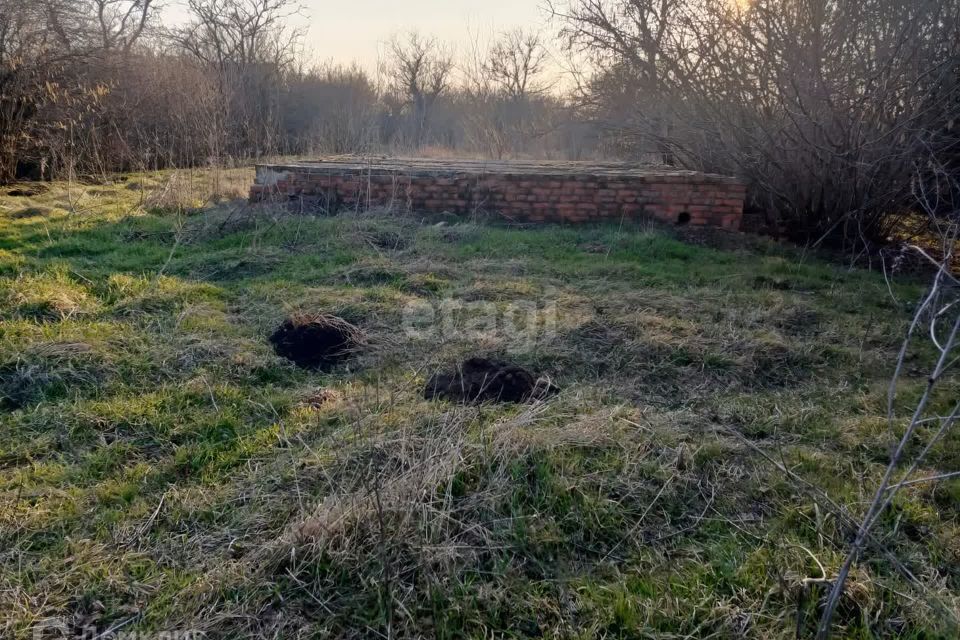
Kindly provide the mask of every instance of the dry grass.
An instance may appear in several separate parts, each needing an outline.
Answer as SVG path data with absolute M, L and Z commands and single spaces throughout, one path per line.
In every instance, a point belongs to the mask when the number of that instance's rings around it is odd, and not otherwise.
M 920 286 L 907 278 L 893 278 L 894 301 L 882 276 L 813 260 L 757 239 L 746 248 L 720 249 L 654 226 L 508 229 L 471 222 L 436 226 L 380 213 L 316 218 L 207 197 L 250 178 L 239 169 L 230 180 L 202 174 L 134 176 L 78 197 L 76 185 L 55 185 L 33 196 L 0 196 L 0 389 L 6 398 L 0 413 L 0 635 L 26 639 L 43 618 L 60 618 L 71 628 L 155 633 L 196 628 L 211 637 L 328 637 L 783 638 L 810 635 L 827 580 L 836 571 L 865 491 L 883 470 L 890 442 L 884 395 L 890 365 Z M 837 619 L 837 637 L 955 637 L 960 596 L 960 483 L 908 487 L 880 524 L 883 549 L 871 547 L 853 578 Z M 431 374 L 473 355 L 507 359 L 551 378 L 564 390 L 544 403 L 470 406 L 425 401 L 420 392 Z M 267 339 L 285 317 L 297 312 L 336 314 L 364 330 L 366 346 L 330 372 L 300 370 L 274 353 Z M 488 313 L 519 303 L 553 304 L 556 322 L 535 336 L 471 321 L 413 335 L 402 328 L 409 305 L 438 305 L 446 300 Z M 916 398 L 930 352 L 911 351 L 901 410 Z M 957 440 L 951 436 L 934 451 L 925 474 L 957 469 Z M 17 217 L 24 198 L 51 211 L 42 217 Z M 934 405 L 944 407 L 960 390 L 952 378 Z M 812 496 L 803 483 L 817 486 L 841 511 Z

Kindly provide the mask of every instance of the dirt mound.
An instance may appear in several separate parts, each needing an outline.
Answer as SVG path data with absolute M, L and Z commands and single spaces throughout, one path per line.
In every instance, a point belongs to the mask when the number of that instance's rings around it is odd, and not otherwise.
M 424 389 L 424 398 L 429 399 L 440 399 L 458 402 L 472 403 L 487 402 L 510 402 L 517 403 L 540 399 L 557 392 L 558 388 L 547 380 L 537 377 L 522 367 L 500 361 L 476 357 L 464 361 L 453 371 L 438 373 L 431 377 Z
M 47 187 L 42 185 L 31 185 L 29 186 L 23 186 L 11 189 L 7 191 L 7 195 L 13 197 L 31 197 L 40 195 L 47 191 Z
M 338 403 L 342 400 L 342 394 L 335 389 L 323 388 L 318 388 L 304 398 L 300 405 L 316 409 L 323 408 Z
M 269 338 L 277 355 L 288 359 L 301 367 L 315 369 L 328 369 L 352 355 L 364 342 L 365 337 L 361 330 L 347 321 L 332 315 L 301 315 L 293 316 L 284 321 Z

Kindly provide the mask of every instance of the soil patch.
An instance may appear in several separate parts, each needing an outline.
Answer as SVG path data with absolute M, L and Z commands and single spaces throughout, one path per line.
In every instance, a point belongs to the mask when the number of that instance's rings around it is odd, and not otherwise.
M 544 398 L 559 391 L 550 381 L 536 376 L 520 366 L 496 360 L 474 357 L 463 362 L 455 370 L 438 373 L 431 377 L 424 389 L 424 398 L 429 399 L 439 399 L 465 403 L 502 402 L 520 403 Z
M 277 355 L 289 359 L 300 367 L 314 369 L 327 369 L 345 360 L 358 350 L 365 343 L 365 336 L 360 329 L 339 317 L 325 314 L 315 315 L 298 314 L 285 320 L 269 338 Z
M 323 408 L 338 403 L 342 400 L 342 394 L 334 389 L 320 387 L 315 390 L 302 400 L 301 405 L 316 409 Z
M 13 197 L 33 197 L 41 194 L 47 191 L 47 187 L 39 185 L 33 185 L 31 186 L 24 186 L 11 189 L 7 191 L 7 195 Z
M 24 219 L 32 217 L 43 216 L 49 215 L 52 211 L 49 207 L 37 206 L 32 206 L 14 212 L 10 215 L 14 219 Z
M 601 242 L 590 242 L 586 243 L 582 243 L 578 245 L 578 249 L 586 253 L 599 254 L 607 254 L 611 249 L 611 247 Z

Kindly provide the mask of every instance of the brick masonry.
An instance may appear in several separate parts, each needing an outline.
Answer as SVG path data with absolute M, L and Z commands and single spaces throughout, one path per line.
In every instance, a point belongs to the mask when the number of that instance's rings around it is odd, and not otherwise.
M 250 191 L 251 201 L 285 201 L 298 210 L 332 213 L 344 209 L 387 208 L 401 212 L 448 213 L 469 215 L 487 211 L 517 223 L 562 222 L 576 223 L 649 217 L 672 223 L 740 230 L 746 187 L 734 178 L 661 167 L 646 167 L 621 163 L 439 161 L 415 159 L 357 159 L 339 157 L 314 162 L 257 165 L 256 180 Z

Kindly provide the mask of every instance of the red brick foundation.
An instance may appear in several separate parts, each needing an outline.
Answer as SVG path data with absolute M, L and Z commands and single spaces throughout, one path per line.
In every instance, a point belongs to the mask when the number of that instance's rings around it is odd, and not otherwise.
M 488 211 L 515 222 L 587 222 L 650 217 L 673 223 L 740 229 L 746 188 L 734 178 L 688 171 L 623 164 L 487 162 L 384 159 L 371 160 L 339 158 L 309 163 L 258 165 L 256 181 L 250 192 L 251 201 L 283 200 L 299 210 L 333 212 L 338 210 L 383 207 L 404 212 L 449 213 L 465 215 Z

